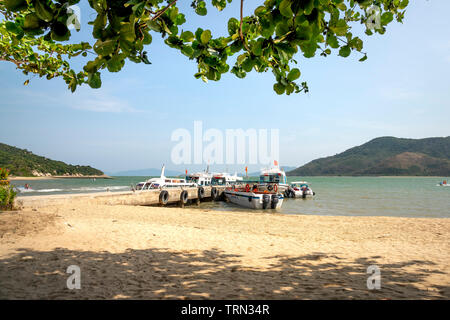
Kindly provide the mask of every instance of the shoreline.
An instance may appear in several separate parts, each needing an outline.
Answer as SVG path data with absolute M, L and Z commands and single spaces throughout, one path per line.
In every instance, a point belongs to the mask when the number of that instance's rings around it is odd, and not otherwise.
M 34 176 L 30 177 L 18 176 L 10 176 L 9 175 L 8 180 L 12 181 L 19 180 L 43 180 L 64 179 L 114 179 L 113 177 L 106 175 L 92 175 L 90 176 Z
M 450 220 L 443 218 L 364 217 L 291 215 L 240 211 L 233 212 L 185 208 L 95 205 L 74 201 L 67 204 L 0 214 L 0 299 L 239 299 L 450 299 Z M 67 278 L 66 269 L 68 265 L 78 265 L 82 271 L 82 290 L 68 290 L 65 286 Z M 379 267 L 381 274 L 381 290 L 367 289 L 367 268 L 373 265 Z

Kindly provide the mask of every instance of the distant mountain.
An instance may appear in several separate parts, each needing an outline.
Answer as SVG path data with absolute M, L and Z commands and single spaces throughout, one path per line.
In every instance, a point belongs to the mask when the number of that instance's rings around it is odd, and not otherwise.
M 342 175 L 391 175 L 450 176 L 450 136 L 443 138 L 409 139 L 390 137 L 382 137 L 374 139 L 360 146 L 354 147 L 334 156 L 327 157 L 314 160 L 294 170 L 288 172 L 287 175 L 292 176 Z
M 20 149 L 6 144 L 0 143 L 0 167 L 9 169 L 11 175 L 16 176 L 64 176 L 62 175 L 71 176 L 77 176 L 94 175 L 98 176 L 103 175 L 103 172 L 97 169 L 88 166 L 72 165 L 59 161 L 52 160 L 45 157 L 36 155 L 25 149 Z
M 109 175 L 116 176 L 160 176 L 161 172 L 161 169 L 151 168 L 147 168 L 149 169 L 141 169 L 124 171 L 108 173 Z M 178 171 L 165 169 L 165 176 L 177 176 L 182 175 L 185 173 Z

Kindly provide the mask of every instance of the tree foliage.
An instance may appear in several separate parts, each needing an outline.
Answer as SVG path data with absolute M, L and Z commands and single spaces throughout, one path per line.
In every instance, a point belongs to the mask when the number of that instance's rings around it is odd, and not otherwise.
M 352 33 L 352 25 L 363 24 L 367 35 L 384 34 L 389 23 L 394 20 L 402 22 L 409 0 L 286 0 L 246 1 L 240 0 L 240 11 L 224 25 L 229 35 L 215 37 L 210 30 L 205 30 L 200 27 L 195 30 L 186 30 L 181 27 L 186 21 L 187 14 L 180 12 L 176 0 L 87 0 L 96 13 L 95 19 L 90 22 L 95 43 L 63 44 L 71 38 L 71 32 L 68 27 L 74 18 L 67 6 L 77 4 L 80 0 L 3 0 L 0 4 L 0 10 L 5 19 L 0 22 L 0 60 L 12 62 L 26 74 L 34 73 L 48 78 L 62 77 L 72 91 L 85 82 L 95 89 L 101 87 L 101 73 L 106 69 L 110 72 L 119 72 L 128 60 L 137 63 L 151 64 L 145 48 L 151 44 L 153 35 L 161 35 L 167 44 L 198 64 L 198 71 L 194 76 L 205 81 L 218 81 L 224 73 L 230 72 L 242 79 L 251 71 L 262 72 L 272 71 L 276 81 L 273 88 L 278 94 L 308 91 L 307 83 L 303 81 L 298 84 L 301 73 L 295 57 L 298 52 L 308 59 L 318 55 L 326 57 L 334 51 L 340 56 L 347 57 L 354 51 L 361 53 L 360 62 L 368 57 L 363 51 L 363 40 Z M 93 54 L 93 58 L 84 65 L 83 70 L 75 71 L 68 61 L 79 55 L 85 56 Z M 189 0 L 193 11 L 200 16 L 207 15 L 206 0 Z M 211 0 L 210 4 L 221 12 L 232 0 Z M 229 58 L 234 56 L 234 65 L 230 67 Z
M 87 166 L 73 165 L 67 164 L 61 161 L 52 160 L 41 156 L 36 155 L 25 149 L 20 149 L 6 144 L 0 143 L 0 167 L 10 170 L 11 175 L 20 176 L 34 176 L 34 173 L 57 175 L 75 175 L 79 174 L 84 175 L 101 175 L 104 173 L 97 169 Z

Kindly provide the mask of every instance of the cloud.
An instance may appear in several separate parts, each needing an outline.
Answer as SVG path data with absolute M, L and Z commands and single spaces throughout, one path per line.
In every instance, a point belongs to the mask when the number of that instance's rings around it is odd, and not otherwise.
M 50 94 L 35 90 L 30 90 L 29 87 L 2 93 L 5 98 L 5 104 L 9 105 L 24 106 L 30 105 L 30 101 L 33 101 L 33 105 L 57 106 L 58 108 L 63 107 L 85 111 L 109 113 L 131 113 L 142 112 L 144 111 L 134 108 L 129 102 L 115 96 L 108 90 L 104 89 L 98 90 L 79 88 L 75 93 L 67 92 L 56 93 Z M 4 96 L 11 96 L 7 98 Z
M 140 112 L 133 107 L 127 102 L 107 93 L 101 92 L 97 93 L 82 94 L 78 96 L 71 97 L 68 106 L 74 109 L 96 112 L 119 113 L 123 113 Z

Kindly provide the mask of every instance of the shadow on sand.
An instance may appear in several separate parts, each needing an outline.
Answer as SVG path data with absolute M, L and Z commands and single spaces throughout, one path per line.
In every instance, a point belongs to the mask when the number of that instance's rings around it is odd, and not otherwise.
M 240 256 L 226 254 L 216 249 L 207 250 L 199 254 L 176 252 L 160 249 L 131 250 L 121 253 L 74 251 L 60 248 L 50 252 L 41 252 L 22 249 L 15 255 L 7 259 L 0 260 L 0 299 L 105 299 L 120 298 L 143 299 L 339 299 L 450 299 L 450 289 L 448 285 L 424 287 L 424 279 L 430 275 L 437 276 L 442 273 L 432 268 L 433 263 L 425 261 L 410 261 L 394 264 L 377 264 L 378 257 L 362 258 L 352 261 L 343 259 L 335 255 L 316 253 L 295 258 L 282 256 L 268 257 L 272 263 L 267 269 L 259 269 L 240 266 Z M 67 290 L 66 282 L 69 275 L 66 271 L 69 265 L 78 265 L 81 270 L 81 290 Z M 381 271 L 381 290 L 367 290 L 367 268 L 371 265 L 377 265 Z

